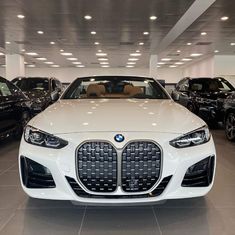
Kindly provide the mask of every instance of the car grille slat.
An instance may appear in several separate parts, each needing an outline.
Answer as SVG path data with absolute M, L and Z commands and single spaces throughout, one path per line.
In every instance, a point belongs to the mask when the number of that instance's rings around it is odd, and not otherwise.
M 78 169 L 78 176 L 83 185 L 89 190 L 95 192 L 115 192 L 117 185 L 117 153 L 113 146 L 106 142 L 100 142 L 87 142 L 80 146 L 77 153 Z
M 158 180 L 160 176 L 161 164 L 161 152 L 159 148 L 155 143 L 148 141 L 136 141 L 128 144 L 124 149 L 122 153 L 122 187 L 125 192 L 141 192 L 146 191 L 150 189 L 155 185 Z

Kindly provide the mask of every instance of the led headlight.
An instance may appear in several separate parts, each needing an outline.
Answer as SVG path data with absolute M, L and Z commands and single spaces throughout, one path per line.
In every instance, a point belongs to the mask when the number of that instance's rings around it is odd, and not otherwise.
M 171 141 L 170 140 L 170 145 L 177 148 L 183 148 L 200 145 L 205 143 L 209 141 L 210 139 L 210 134 L 209 130 L 207 126 L 203 126 L 203 127 L 191 132 L 177 138 Z
M 68 142 L 62 139 L 47 133 L 35 128 L 27 125 L 24 131 L 24 138 L 26 142 L 31 144 L 43 147 L 51 148 L 60 149 L 68 145 Z

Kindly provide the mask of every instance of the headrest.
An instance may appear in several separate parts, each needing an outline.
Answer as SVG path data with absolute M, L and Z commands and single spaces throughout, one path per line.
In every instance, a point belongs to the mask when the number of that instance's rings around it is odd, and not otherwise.
M 131 85 L 125 85 L 123 93 L 126 95 L 129 95 L 131 93 L 133 86 Z
M 90 97 L 99 97 L 104 94 L 105 94 L 105 86 L 103 85 L 94 84 L 90 84 L 87 89 L 87 96 Z

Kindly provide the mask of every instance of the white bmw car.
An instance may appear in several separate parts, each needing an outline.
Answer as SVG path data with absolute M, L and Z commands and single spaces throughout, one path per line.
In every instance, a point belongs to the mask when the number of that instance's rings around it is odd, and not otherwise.
M 30 197 L 43 199 L 68 200 L 89 204 L 118 203 L 122 204 L 155 202 L 168 199 L 200 197 L 208 193 L 212 187 L 214 178 L 216 158 L 216 153 L 212 137 L 206 125 L 202 120 L 186 109 L 173 101 L 159 83 L 150 78 L 119 76 L 102 76 L 94 77 L 79 78 L 74 81 L 58 101 L 30 121 L 25 129 L 20 146 L 19 161 L 21 181 L 23 189 Z

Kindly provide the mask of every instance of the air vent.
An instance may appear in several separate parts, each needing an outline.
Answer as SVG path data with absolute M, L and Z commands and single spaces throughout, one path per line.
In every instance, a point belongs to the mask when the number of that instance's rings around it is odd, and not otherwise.
M 126 46 L 125 45 L 127 46 L 132 45 L 134 45 L 134 42 L 120 42 L 120 45 Z
M 198 42 L 196 45 L 204 46 L 209 45 L 213 44 L 211 43 L 213 42 Z

